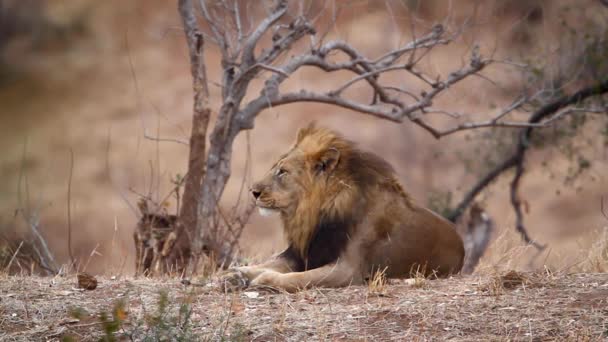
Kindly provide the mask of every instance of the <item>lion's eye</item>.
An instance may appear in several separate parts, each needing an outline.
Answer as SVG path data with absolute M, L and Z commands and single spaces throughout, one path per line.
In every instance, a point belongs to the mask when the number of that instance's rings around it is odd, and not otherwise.
M 285 169 L 281 168 L 280 168 L 276 171 L 276 175 L 279 177 L 280 177 L 286 174 L 288 172 Z

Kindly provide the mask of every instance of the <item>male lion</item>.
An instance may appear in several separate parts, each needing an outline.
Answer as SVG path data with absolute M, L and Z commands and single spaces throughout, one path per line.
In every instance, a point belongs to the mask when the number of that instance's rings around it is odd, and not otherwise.
M 353 143 L 334 132 L 311 125 L 299 131 L 295 145 L 275 163 L 264 179 L 252 186 L 251 191 L 261 214 L 279 212 L 288 242 L 287 249 L 266 263 L 236 268 L 231 277 L 244 276 L 253 285 L 265 285 L 292 291 L 312 286 L 339 287 L 355 284 L 361 284 L 378 270 L 384 270 L 386 276 L 393 278 L 407 278 L 415 271 L 422 271 L 427 275 L 445 276 L 460 271 L 465 253 L 462 240 L 452 224 L 431 211 L 416 204 L 402 188 L 395 176 L 393 168 L 377 155 L 359 150 Z

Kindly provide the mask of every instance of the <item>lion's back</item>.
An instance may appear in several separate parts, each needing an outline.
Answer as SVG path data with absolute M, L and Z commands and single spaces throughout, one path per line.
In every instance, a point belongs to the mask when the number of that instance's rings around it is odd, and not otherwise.
M 408 277 L 412 272 L 421 271 L 430 272 L 435 271 L 440 275 L 446 275 L 460 271 L 464 257 L 464 248 L 462 240 L 454 228 L 453 224 L 430 210 L 416 205 L 409 197 L 405 197 L 398 191 L 385 191 L 375 196 L 376 202 L 374 207 L 368 214 L 373 224 L 362 228 L 370 230 L 365 236 L 367 240 L 363 245 L 362 255 L 366 255 L 367 269 L 374 269 L 388 267 L 387 273 L 391 277 Z

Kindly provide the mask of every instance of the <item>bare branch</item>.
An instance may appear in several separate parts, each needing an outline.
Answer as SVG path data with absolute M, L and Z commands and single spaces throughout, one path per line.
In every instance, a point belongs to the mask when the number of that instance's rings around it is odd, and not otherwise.
M 519 199 L 516 192 L 520 177 L 523 172 L 523 163 L 525 159 L 525 155 L 529 147 L 529 140 L 532 133 L 536 127 L 521 128 L 518 144 L 516 149 L 512 154 L 507 156 L 499 164 L 476 183 L 464 197 L 448 218 L 454 222 L 463 214 L 466 209 L 480 192 L 488 186 L 503 173 L 513 167 L 517 167 L 517 173 L 511 185 L 511 200 L 517 212 L 519 205 Z M 608 79 L 584 88 L 571 95 L 565 95 L 537 109 L 530 117 L 527 123 L 538 123 L 562 109 L 575 104 L 579 104 L 588 98 L 608 93 Z M 519 218 L 517 227 L 527 241 L 533 241 L 527 234 L 521 218 Z M 582 108 L 570 108 L 572 113 L 584 111 Z M 590 110 L 600 112 L 602 109 L 592 109 Z
M 516 100 L 509 106 L 503 110 L 491 120 L 491 121 L 495 123 L 499 121 L 501 119 L 508 114 L 521 107 L 524 103 L 528 101 L 528 97 L 523 96 Z
M 38 261 L 40 262 L 40 266 L 48 272 L 54 275 L 58 274 L 55 261 L 51 252 L 44 238 L 41 234 L 39 230 L 39 219 L 36 215 L 32 215 L 28 218 L 24 217 L 28 223 L 31 230 L 37 241 L 37 242 L 33 243 L 33 246 L 38 255 Z M 38 250 L 38 244 L 42 247 L 42 252 Z
M 417 96 L 411 92 L 406 90 L 399 87 L 387 86 L 383 87 L 387 90 L 391 90 L 396 92 L 404 94 L 412 98 L 413 100 L 418 101 L 419 101 L 419 97 Z
M 440 136 L 443 136 L 455 133 L 455 132 L 474 129 L 483 128 L 493 127 L 516 128 L 535 128 L 546 127 L 551 122 L 536 123 L 520 122 L 510 121 L 496 122 L 495 118 L 490 120 L 481 122 L 473 122 L 460 124 L 452 128 L 443 131 L 439 131 L 436 133 Z M 433 111 L 439 113 L 443 113 L 450 116 L 454 117 L 458 117 L 460 114 L 456 114 L 447 112 Z M 432 113 L 432 111 L 428 113 Z
M 361 80 L 369 78 L 371 76 L 375 76 L 387 72 L 397 70 L 406 70 L 407 65 L 397 65 L 395 66 L 391 66 L 367 72 L 359 75 L 360 76 L 355 77 L 337 89 L 332 91 L 330 95 L 338 96 L 349 87 L 355 83 Z
M 408 64 L 392 65 L 404 54 L 421 45 L 430 47 L 439 44 L 446 43 L 450 39 L 440 39 L 444 31 L 441 26 L 435 26 L 430 33 L 400 49 L 384 55 L 372 62 L 344 41 L 332 41 L 325 44 L 318 49 L 292 58 L 282 66 L 272 70 L 275 74 L 268 79 L 260 96 L 249 103 L 238 113 L 242 128 L 251 128 L 256 115 L 264 109 L 296 102 L 317 102 L 335 105 L 396 122 L 401 122 L 406 116 L 438 138 L 446 133 L 435 129 L 413 114 L 431 106 L 434 98 L 455 84 L 483 69 L 489 63 L 476 54 L 473 55 L 469 64 L 449 74 L 445 80 L 434 80 Z M 343 70 L 354 72 L 356 76 L 337 89 L 324 93 L 313 92 L 306 89 L 296 92 L 284 94 L 279 93 L 279 85 L 302 66 L 313 66 L 328 72 Z M 403 90 L 379 83 L 379 76 L 385 72 L 404 70 L 427 83 L 431 89 L 427 92 L 423 92 L 420 98 L 410 93 L 409 96 L 416 101 L 408 104 L 390 94 L 388 90 L 399 90 L 399 93 L 405 93 Z M 370 105 L 353 100 L 344 98 L 340 96 L 348 87 L 361 80 L 366 80 L 374 92 L 374 99 L 378 98 L 380 102 L 373 101 Z M 351 60 L 339 63 L 328 61 L 327 58 L 332 51 L 339 51 L 345 53 Z M 516 123 L 504 123 L 505 126 L 523 127 Z M 454 131 L 463 130 L 462 126 Z
M 264 19 L 258 26 L 249 36 L 245 41 L 243 47 L 242 63 L 246 67 L 253 66 L 256 62 L 254 52 L 256 45 L 261 37 L 268 31 L 270 27 L 276 23 L 286 12 L 288 8 L 286 0 L 280 0 L 271 15 Z
M 199 0 L 200 7 L 204 17 L 206 21 L 209 25 L 214 35 L 214 41 L 220 46 L 223 55 L 228 52 L 228 48 L 229 46 L 225 35 L 218 26 L 216 22 L 213 18 L 208 9 L 205 0 Z M 194 15 L 193 5 L 190 0 L 186 2 L 190 4 L 184 7 L 180 1 L 179 6 L 181 14 L 183 9 L 187 8 L 191 9 L 190 14 L 186 17 L 182 14 L 182 18 L 188 18 L 188 21 L 192 22 L 193 19 L 196 23 L 196 17 L 189 18 Z M 195 26 L 188 24 L 189 25 L 184 24 L 184 29 Z
M 284 71 L 278 68 L 268 65 L 261 63 L 256 63 L 256 64 L 252 66 L 243 73 L 236 81 L 237 83 L 242 79 L 248 79 L 253 75 L 254 75 L 257 70 L 258 69 L 262 69 L 270 71 L 279 74 L 285 78 L 289 77 L 289 74 L 288 74 Z
M 456 222 L 480 192 L 492 183 L 496 179 L 505 171 L 515 166 L 516 162 L 515 156 L 510 156 L 510 158 L 507 158 L 493 169 L 489 172 L 474 185 L 468 193 L 466 193 L 459 205 L 454 209 L 448 218 L 451 222 Z
M 159 138 L 148 135 L 146 131 L 144 129 L 144 138 L 148 140 L 159 142 L 168 142 L 180 144 L 187 146 L 189 145 L 189 143 L 185 141 L 179 139 L 169 138 Z
M 245 109 L 241 113 L 242 118 L 249 118 L 255 115 L 264 109 L 297 102 L 314 102 L 330 104 L 353 110 L 396 122 L 401 122 L 401 117 L 400 113 L 394 110 L 373 105 L 367 105 L 340 97 L 329 94 L 323 94 L 302 90 L 297 92 L 282 94 L 272 99 L 261 97 L 249 103 Z
M 524 157 L 523 153 L 518 155 L 516 162 L 516 170 L 515 175 L 510 185 L 510 200 L 515 212 L 516 216 L 516 230 L 521 234 L 522 238 L 526 244 L 532 245 L 540 251 L 544 250 L 547 246 L 541 244 L 530 238 L 530 237 L 523 223 L 522 202 L 518 192 L 519 192 L 519 187 L 522 175 L 523 175 L 524 169 L 523 165 Z
M 289 50 L 295 42 L 299 40 L 306 35 L 315 35 L 315 30 L 306 19 L 302 17 L 295 18 L 297 19 L 285 28 L 289 31 L 286 34 L 282 35 L 278 32 L 272 36 L 273 44 L 271 48 L 262 51 L 257 61 L 264 64 L 271 64 L 283 53 Z
M 237 49 L 240 49 L 240 44 L 242 44 L 243 36 L 243 32 L 241 20 L 241 15 L 240 10 L 239 1 L 234 1 L 234 6 L 233 13 L 235 21 L 237 33 Z
M 435 25 L 428 34 L 407 44 L 401 48 L 388 52 L 371 62 L 373 64 L 379 64 L 388 65 L 392 64 L 405 54 L 412 51 L 416 50 L 416 49 L 433 47 L 439 44 L 448 44 L 452 39 L 440 39 L 445 32 L 443 25 Z

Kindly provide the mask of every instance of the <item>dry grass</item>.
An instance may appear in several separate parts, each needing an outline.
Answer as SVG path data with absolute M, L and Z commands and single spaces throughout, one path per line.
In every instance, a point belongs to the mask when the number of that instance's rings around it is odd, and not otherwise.
M 509 227 L 504 228 L 493 238 L 473 274 L 484 275 L 493 275 L 513 270 L 540 271 L 553 272 L 600 273 L 608 271 L 608 226 L 570 237 L 570 239 L 548 240 L 546 249 L 539 252 L 535 247 L 524 245 L 519 234 Z M 543 235 L 542 239 L 551 239 L 550 235 Z
M 386 276 L 386 272 L 387 268 L 385 268 L 376 271 L 371 278 L 368 283 L 368 293 L 373 294 L 383 295 L 386 293 L 388 282 L 388 280 Z
M 294 294 L 272 293 L 258 289 L 228 294 L 222 293 L 212 287 L 183 286 L 177 278 L 155 279 L 117 279 L 101 278 L 97 289 L 90 291 L 76 289 L 76 276 L 61 278 L 5 277 L 0 280 L 0 341 L 58 340 L 67 336 L 75 340 L 96 340 L 105 336 L 108 331 L 119 340 L 132 338 L 158 340 L 168 336 L 182 336 L 184 340 L 243 341 L 375 340 L 447 340 L 466 341 L 511 340 L 561 340 L 598 341 L 608 338 L 608 274 L 562 274 L 510 272 L 495 276 L 462 277 L 440 280 L 426 280 L 424 288 L 417 288 L 404 281 L 396 281 L 372 288 L 356 286 L 344 289 L 314 289 Z M 381 289 L 383 296 L 369 293 Z M 100 318 L 100 313 L 106 313 L 104 323 Z M 495 292 L 489 285 L 502 288 Z

